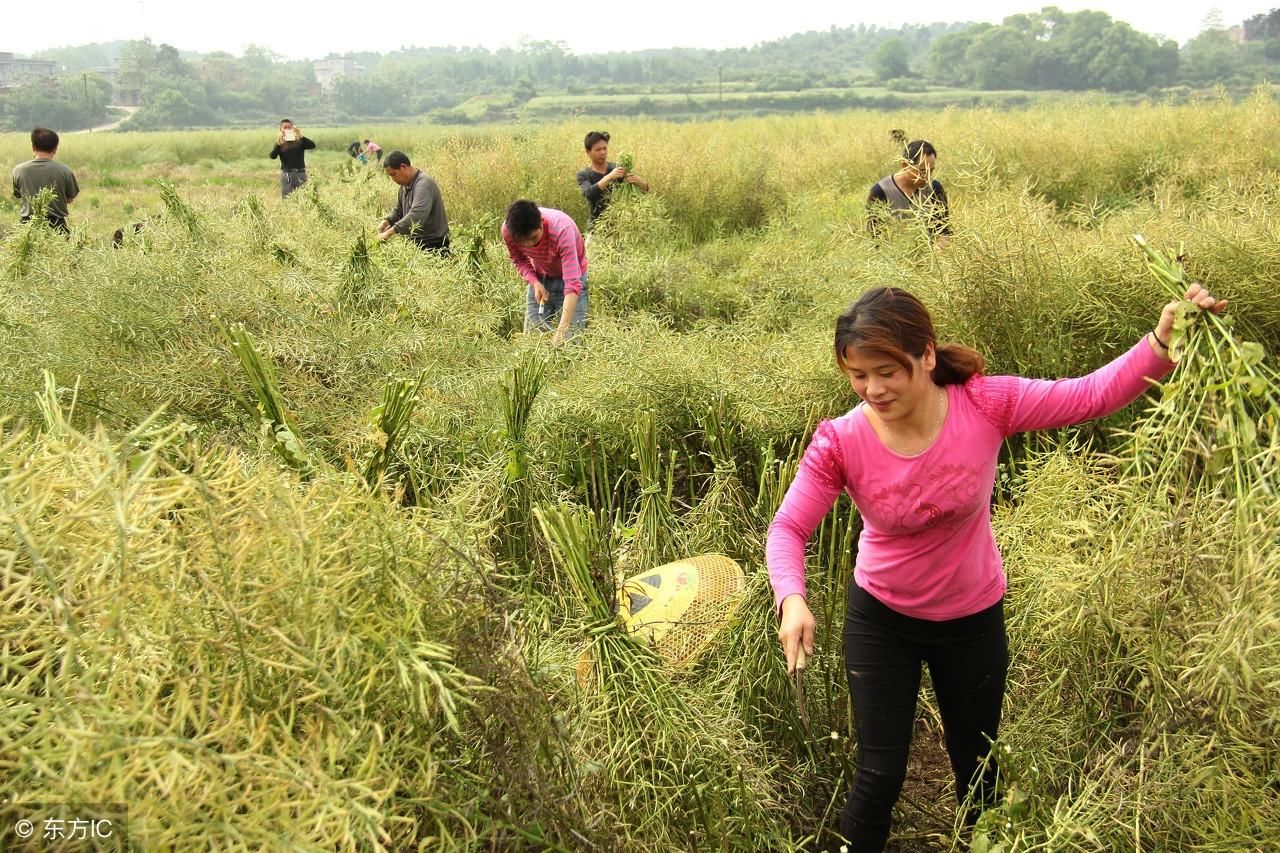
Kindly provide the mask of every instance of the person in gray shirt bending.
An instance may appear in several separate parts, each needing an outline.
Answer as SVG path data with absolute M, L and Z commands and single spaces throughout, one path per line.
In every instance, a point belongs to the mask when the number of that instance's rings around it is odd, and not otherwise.
M 79 195 L 79 187 L 72 169 L 54 160 L 59 144 L 59 135 L 48 128 L 36 127 L 31 134 L 33 159 L 18 165 L 12 171 L 13 197 L 22 200 L 20 215 L 22 223 L 29 221 L 33 216 L 32 200 L 46 187 L 52 188 L 52 197 L 44 214 L 45 219 L 51 227 L 64 233 L 70 233 L 67 223 L 68 204 Z
M 396 234 L 409 237 L 422 249 L 448 256 L 450 242 L 448 221 L 439 186 L 433 178 L 411 164 L 409 157 L 401 151 L 392 151 L 385 157 L 384 172 L 400 187 L 395 208 L 380 225 L 378 239 L 385 240 Z

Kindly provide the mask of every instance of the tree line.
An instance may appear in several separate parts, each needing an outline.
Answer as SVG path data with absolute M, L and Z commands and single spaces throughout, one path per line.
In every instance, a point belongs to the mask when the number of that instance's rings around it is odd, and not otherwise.
M 1247 85 L 1275 77 L 1280 67 L 1280 9 L 1255 15 L 1241 24 L 1242 41 L 1215 21 L 1183 46 L 1151 36 L 1098 11 L 1066 12 L 1052 6 L 1007 17 L 1001 24 L 934 24 L 884 28 L 862 25 L 803 33 L 745 48 L 718 50 L 672 49 L 576 55 L 554 41 L 524 41 L 515 48 L 414 48 L 387 53 L 347 54 L 365 70 L 357 76 L 339 78 L 329 92 L 317 87 L 311 61 L 288 61 L 261 47 L 250 47 L 239 57 L 227 53 L 183 54 L 170 45 L 141 40 L 50 50 L 41 56 L 59 62 L 66 71 L 52 79 L 17 87 L 0 96 L 0 126 L 15 130 L 46 123 L 72 130 L 104 121 L 113 86 L 93 69 L 115 67 L 114 92 L 142 106 L 126 124 L 126 129 L 154 129 L 273 121 L 285 114 L 297 114 L 310 122 L 419 117 L 438 122 L 467 122 L 478 117 L 459 108 L 470 99 L 484 97 L 487 107 L 480 120 L 505 118 L 540 93 L 574 95 L 684 93 L 692 97 L 720 91 L 789 92 L 877 85 L 904 92 L 938 86 L 980 90 L 1102 90 L 1112 92 L 1145 92 L 1172 86 Z

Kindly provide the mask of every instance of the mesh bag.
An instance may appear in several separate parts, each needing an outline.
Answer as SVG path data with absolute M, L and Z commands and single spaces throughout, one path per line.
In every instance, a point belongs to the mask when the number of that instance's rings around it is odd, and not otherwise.
M 731 623 L 745 596 L 745 578 L 742 570 L 735 561 L 724 555 L 707 554 L 676 561 L 636 575 L 623 582 L 619 597 L 619 615 L 625 628 L 636 640 L 652 644 L 657 652 L 675 668 L 688 668 L 709 648 L 718 633 Z

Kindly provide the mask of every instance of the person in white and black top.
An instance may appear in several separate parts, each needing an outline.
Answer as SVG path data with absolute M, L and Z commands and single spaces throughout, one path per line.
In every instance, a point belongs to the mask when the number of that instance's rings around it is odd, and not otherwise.
M 608 207 L 610 191 L 619 183 L 631 184 L 644 193 L 649 191 L 649 184 L 634 173 L 629 174 L 625 168 L 607 159 L 610 136 L 607 132 L 593 131 L 585 136 L 584 146 L 591 164 L 577 173 L 576 179 L 580 189 L 589 206 L 588 226 Z
M 930 142 L 923 140 L 913 140 L 905 145 L 899 170 L 883 178 L 871 187 L 866 203 L 868 229 L 873 236 L 880 237 L 886 216 L 905 218 L 917 215 L 925 216 L 930 231 L 939 247 L 944 247 L 951 234 L 948 201 L 941 183 L 932 177 L 936 169 L 937 152 Z
M 283 199 L 307 181 L 304 151 L 316 148 L 315 143 L 304 136 L 291 120 L 286 118 L 281 121 L 277 141 L 270 153 L 271 159 L 280 159 L 281 169 L 281 195 Z

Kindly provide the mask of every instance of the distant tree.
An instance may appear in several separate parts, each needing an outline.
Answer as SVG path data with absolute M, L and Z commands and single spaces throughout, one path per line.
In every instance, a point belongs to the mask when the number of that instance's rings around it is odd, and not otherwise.
M 1280 9 L 1273 9 L 1268 13 L 1255 15 L 1244 21 L 1243 28 L 1245 42 L 1251 45 L 1261 45 L 1262 60 L 1270 62 L 1280 61 Z
M 367 73 L 358 77 L 340 77 L 335 81 L 332 95 L 334 102 L 341 114 L 351 117 L 387 116 L 406 115 L 408 111 L 407 88 L 386 76 L 395 69 L 380 69 L 378 73 Z
M 1012 14 L 999 26 L 979 25 L 963 31 L 940 36 L 932 44 L 928 65 L 931 79 L 952 85 L 970 85 L 983 89 L 1012 88 L 1127 91 L 1140 91 L 1173 83 L 1178 65 L 1177 46 L 1171 42 L 1161 42 L 1104 13 L 1093 11 L 1067 13 L 1049 5 L 1037 13 Z
M 1042 12 L 1049 34 L 1048 39 L 1039 43 L 1033 63 L 1034 68 L 1033 87 L 1078 90 L 1099 87 L 1098 82 L 1091 74 L 1089 69 L 1102 43 L 1104 35 L 1113 23 L 1111 17 L 1104 12 L 1089 11 L 1065 13 L 1055 7 L 1048 7 Z
M 219 118 L 210 106 L 208 90 L 195 65 L 182 58 L 177 49 L 167 43 L 155 47 L 148 41 L 129 42 L 122 54 L 122 65 L 117 78 L 127 74 L 128 87 L 133 88 L 141 78 L 141 107 L 122 127 L 130 130 L 179 128 L 219 123 Z
M 196 104 L 183 92 L 175 88 L 164 88 L 158 90 L 150 99 L 150 103 L 144 108 L 148 126 L 159 128 L 180 128 L 193 125 L 199 122 L 202 116 Z
M 1257 41 L 1280 40 L 1280 7 L 1264 14 L 1260 13 L 1254 15 L 1243 22 L 1244 41 Z
M 1084 82 L 1091 88 L 1099 88 L 1110 91 L 1138 91 L 1154 86 L 1165 86 L 1171 84 L 1173 71 L 1176 66 L 1176 45 L 1168 44 L 1173 47 L 1174 66 L 1170 67 L 1168 59 L 1171 54 L 1151 37 L 1137 32 L 1125 23 L 1116 21 L 1105 29 L 1097 44 L 1092 58 L 1084 69 Z
M 1245 71 L 1245 55 L 1222 29 L 1208 29 L 1188 42 L 1183 49 L 1179 72 L 1180 79 L 1192 85 L 1205 85 L 1231 81 Z
M 247 82 L 247 69 L 244 63 L 238 60 L 229 53 L 219 51 L 202 56 L 200 66 L 200 76 L 209 84 L 228 89 L 245 89 Z
M 182 59 L 177 49 L 171 45 L 163 43 L 156 48 L 154 55 L 154 72 L 172 77 L 189 78 L 197 78 L 197 71 L 192 64 Z
M 970 69 L 973 85 L 982 89 L 1012 89 L 1029 88 L 1034 84 L 1030 78 L 1034 38 L 1011 27 L 999 26 L 981 33 L 968 48 L 965 55 L 965 60 Z
M 107 116 L 106 109 L 111 97 L 111 84 L 97 74 L 83 72 L 62 76 L 44 81 L 37 85 L 17 86 L 0 98 L 0 128 L 17 131 L 28 131 L 36 125 L 52 126 L 60 130 L 78 130 L 102 123 Z
M 973 81 L 971 71 L 966 59 L 968 50 L 978 36 L 994 27 L 989 24 L 979 24 L 959 32 L 945 34 L 934 40 L 930 49 L 928 60 L 928 75 L 930 79 L 946 85 L 961 87 L 972 85 Z
M 155 48 L 149 39 L 128 41 L 121 50 L 117 65 L 116 78 L 117 88 L 127 95 L 139 97 L 155 67 Z
M 1040 13 L 1021 13 L 1009 16 L 1004 19 L 1002 25 L 1030 36 L 1039 41 L 1046 40 L 1051 37 L 1052 29 L 1057 20 L 1061 18 L 1062 12 L 1055 7 L 1048 7 Z
M 527 78 L 523 78 L 516 83 L 511 92 L 511 96 L 513 104 L 518 105 L 526 103 L 537 96 L 537 91 L 532 81 Z
M 109 68 L 114 65 L 115 58 L 124 42 L 114 42 L 112 43 L 96 43 L 74 47 L 52 49 L 38 52 L 37 58 L 55 61 L 67 72 L 76 72 Z
M 906 76 L 910 70 L 908 49 L 906 43 L 900 38 L 890 38 L 880 44 L 871 57 L 871 64 L 873 72 L 878 80 L 885 81 Z

